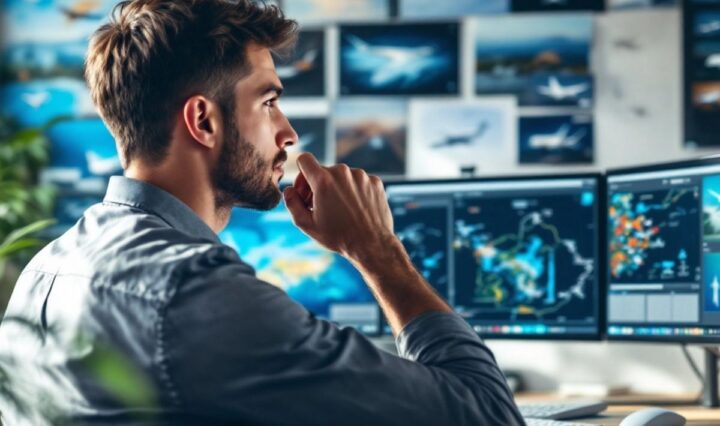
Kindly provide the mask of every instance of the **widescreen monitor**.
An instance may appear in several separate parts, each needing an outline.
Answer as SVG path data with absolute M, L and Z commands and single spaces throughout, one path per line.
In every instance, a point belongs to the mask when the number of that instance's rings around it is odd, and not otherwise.
M 387 183 L 386 190 L 394 219 L 395 231 L 403 243 L 417 269 L 442 297 L 484 337 L 532 339 L 598 339 L 602 328 L 599 301 L 599 248 L 600 176 L 595 174 L 438 181 L 412 181 Z
M 350 326 L 367 335 L 377 334 L 380 327 L 380 310 L 373 296 L 359 273 L 348 261 L 336 254 L 325 249 L 300 231 L 293 223 L 291 216 L 284 203 L 280 203 L 275 209 L 266 212 L 237 208 L 233 209 L 229 224 L 219 235 L 222 241 L 237 250 L 242 260 L 254 267 L 259 278 L 286 291 L 290 297 L 319 317 L 336 323 L 340 326 Z
M 720 343 L 720 158 L 710 158 L 632 168 L 611 170 L 607 176 L 607 338 L 618 339 Z

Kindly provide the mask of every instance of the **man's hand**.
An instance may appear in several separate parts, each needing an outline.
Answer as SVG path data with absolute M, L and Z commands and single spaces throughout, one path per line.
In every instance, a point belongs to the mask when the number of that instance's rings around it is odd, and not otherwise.
M 311 237 L 330 250 L 335 251 L 355 262 L 362 263 L 374 254 L 381 252 L 383 248 L 397 240 L 393 232 L 393 222 L 382 181 L 376 176 L 369 176 L 364 170 L 351 168 L 344 164 L 327 167 L 322 167 L 311 154 L 304 153 L 297 160 L 300 171 L 294 185 L 285 189 L 284 194 L 286 204 L 297 226 Z
M 376 297 L 385 314 L 388 321 L 396 334 L 413 319 L 424 313 L 436 311 L 447 312 L 451 310 L 417 272 L 400 241 L 393 233 L 393 220 L 381 180 L 358 169 L 352 169 L 345 165 L 322 167 L 311 154 L 303 154 L 297 159 L 300 172 L 293 187 L 287 187 L 284 194 L 287 206 L 297 226 L 322 245 L 347 257 L 359 270 Z

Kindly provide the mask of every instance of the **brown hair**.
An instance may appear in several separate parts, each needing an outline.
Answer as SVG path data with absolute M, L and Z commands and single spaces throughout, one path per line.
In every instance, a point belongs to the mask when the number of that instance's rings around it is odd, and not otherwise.
M 187 98 L 195 94 L 203 94 L 219 103 L 224 111 L 233 110 L 234 102 L 232 86 L 250 71 L 246 63 L 246 46 L 252 42 L 273 50 L 286 48 L 294 43 L 297 31 L 297 22 L 285 18 L 277 6 L 259 5 L 250 0 L 125 0 L 116 5 L 112 12 L 110 22 L 100 27 L 91 39 L 86 62 L 85 75 L 93 99 L 103 119 L 116 139 L 125 167 L 138 155 L 156 165 L 165 157 L 176 115 Z

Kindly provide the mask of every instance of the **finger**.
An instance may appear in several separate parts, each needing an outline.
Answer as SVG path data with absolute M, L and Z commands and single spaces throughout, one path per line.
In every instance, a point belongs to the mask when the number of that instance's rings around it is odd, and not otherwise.
M 309 185 L 311 189 L 315 187 L 319 178 L 323 173 L 323 168 L 317 160 L 312 154 L 308 153 L 302 153 L 297 160 L 297 164 L 302 174 L 305 178 Z
M 286 187 L 283 193 L 286 205 L 291 215 L 296 226 L 305 232 L 309 234 L 313 224 L 312 213 L 304 203 L 297 192 L 294 187 Z
M 299 196 L 304 203 L 308 208 L 312 207 L 313 199 L 313 194 L 307 181 L 305 177 L 302 173 L 299 173 L 296 178 L 293 186 Z

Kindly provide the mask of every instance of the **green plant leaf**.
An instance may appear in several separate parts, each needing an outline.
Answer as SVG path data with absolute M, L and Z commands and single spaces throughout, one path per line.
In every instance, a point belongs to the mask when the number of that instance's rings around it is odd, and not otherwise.
M 27 238 L 14 241 L 10 243 L 0 245 L 0 259 L 9 257 L 15 253 L 19 252 L 26 249 L 31 248 L 38 247 L 43 245 L 43 241 L 37 239 L 31 238 Z
M 0 246 L 1 247 L 7 244 L 13 243 L 15 241 L 40 231 L 56 223 L 55 219 L 47 219 L 32 223 L 14 231 L 9 234 Z

